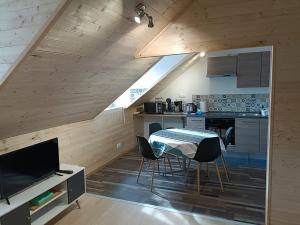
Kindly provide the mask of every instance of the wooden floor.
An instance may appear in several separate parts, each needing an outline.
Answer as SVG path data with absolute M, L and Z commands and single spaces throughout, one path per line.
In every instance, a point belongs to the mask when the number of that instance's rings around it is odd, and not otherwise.
M 169 173 L 165 176 L 156 174 L 154 183 L 155 187 L 153 193 L 149 190 L 150 178 L 150 173 L 146 164 L 144 171 L 141 175 L 140 180 L 138 185 L 136 181 L 140 161 L 140 157 L 134 150 L 113 162 L 87 178 L 87 191 L 94 194 L 119 199 L 184 211 L 233 220 L 257 224 L 264 224 L 265 187 L 266 179 L 264 170 L 248 168 L 234 168 L 230 167 L 230 173 L 231 183 L 224 182 L 225 193 L 221 193 L 213 164 L 209 167 L 210 173 L 208 178 L 205 167 L 201 172 L 201 196 L 196 193 L 196 181 L 195 164 L 191 165 L 191 171 L 189 175 L 187 187 L 182 171 L 177 173 L 172 177 Z M 175 159 L 171 161 L 174 170 L 180 170 L 179 165 Z M 226 181 L 222 169 L 223 181 Z M 161 171 L 164 170 L 161 162 Z
M 46 225 L 155 225 L 227 225 L 246 225 L 242 223 L 238 223 L 194 214 L 189 214 L 171 211 L 154 207 L 128 202 L 100 197 L 97 197 L 87 194 L 80 200 L 81 209 L 74 208 L 76 206 L 71 207 L 58 217 Z

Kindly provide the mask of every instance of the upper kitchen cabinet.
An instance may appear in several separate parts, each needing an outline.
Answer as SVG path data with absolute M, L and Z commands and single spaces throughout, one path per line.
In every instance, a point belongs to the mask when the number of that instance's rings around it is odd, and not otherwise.
M 262 52 L 262 60 L 261 77 L 261 81 L 260 86 L 263 87 L 269 87 L 270 79 L 270 67 L 271 63 L 270 52 Z
M 254 52 L 256 53 L 243 53 L 238 55 L 237 72 L 237 87 L 239 88 L 252 87 L 260 87 L 261 66 L 261 64 L 262 54 L 260 53 Z
M 269 85 L 270 71 L 270 52 L 255 52 L 253 53 L 243 53 L 238 55 L 237 66 L 237 87 L 239 88 L 254 87 L 268 87 Z
M 236 75 L 237 57 L 235 56 L 224 56 L 220 57 L 210 57 L 208 58 L 207 71 L 207 77 L 216 77 L 230 75 Z

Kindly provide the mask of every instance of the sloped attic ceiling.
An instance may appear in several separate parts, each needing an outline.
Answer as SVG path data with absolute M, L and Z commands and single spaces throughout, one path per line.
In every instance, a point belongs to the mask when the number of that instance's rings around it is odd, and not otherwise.
M 35 42 L 35 37 L 40 35 L 47 23 L 53 19 L 52 16 L 60 7 L 61 0 L 22 0 L 23 1 L 15 0 L 2 0 L 0 3 L 0 86 L 6 76 L 22 55 L 26 48 L 30 48 L 31 44 Z
M 147 7 L 147 12 L 153 16 L 155 25 L 153 29 L 148 29 L 146 21 L 138 26 L 133 20 L 135 5 L 140 1 L 128 0 L 69 0 L 66 9 L 55 22 L 49 31 L 29 53 L 5 81 L 0 88 L 0 139 L 64 124 L 92 119 L 104 109 L 159 59 L 157 58 L 134 59 L 134 54 L 154 37 L 178 14 L 189 4 L 189 0 L 144 1 Z

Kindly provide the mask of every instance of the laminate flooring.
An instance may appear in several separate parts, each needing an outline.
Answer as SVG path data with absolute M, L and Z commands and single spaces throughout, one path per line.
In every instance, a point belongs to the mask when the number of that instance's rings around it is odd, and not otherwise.
M 155 172 L 154 187 L 153 193 L 150 191 L 151 171 L 152 167 L 145 164 L 138 183 L 136 181 L 138 173 L 141 157 L 136 151 L 132 151 L 127 154 L 114 161 L 87 178 L 87 192 L 98 195 L 161 207 L 222 218 L 230 220 L 256 224 L 264 224 L 265 208 L 266 171 L 262 169 L 235 167 L 229 165 L 230 182 L 226 182 L 224 172 L 219 165 L 224 186 L 224 193 L 221 193 L 214 164 L 209 165 L 209 176 L 207 176 L 206 168 L 206 164 L 202 166 L 201 173 L 201 192 L 198 196 L 196 182 L 196 164 L 192 162 L 187 182 L 178 162 L 175 158 L 171 160 L 173 170 L 176 171 L 172 177 L 170 173 L 163 174 L 164 170 L 163 161 L 160 162 L 160 173 Z M 169 171 L 167 166 L 167 173 Z
M 174 210 L 163 209 L 158 207 L 143 205 L 143 204 L 124 201 L 116 199 L 109 199 L 101 196 L 97 197 L 90 194 L 85 194 L 80 200 L 81 209 L 77 209 L 74 204 L 46 225 L 248 225 L 243 223 L 230 221 L 222 219 L 214 218 L 201 215 L 174 211 Z

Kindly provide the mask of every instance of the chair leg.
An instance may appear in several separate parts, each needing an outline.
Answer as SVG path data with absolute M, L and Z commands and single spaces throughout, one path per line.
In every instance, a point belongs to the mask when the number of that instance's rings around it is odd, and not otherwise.
M 187 186 L 187 182 L 189 170 L 191 162 L 191 160 L 189 157 L 188 162 L 188 163 L 186 171 L 185 180 Z
M 219 180 L 221 191 L 224 192 L 222 181 L 219 171 L 218 166 L 216 160 L 215 163 L 217 174 Z
M 207 176 L 209 179 L 209 166 L 208 161 L 206 164 Z
M 156 160 L 153 160 L 152 176 L 151 180 L 151 184 L 150 189 L 152 193 L 153 188 L 154 176 L 155 170 L 155 166 Z
M 151 164 L 151 160 L 147 160 L 148 164 L 147 168 L 148 172 Z
M 201 166 L 199 162 L 197 165 L 197 186 L 198 194 L 200 194 L 200 172 Z
M 177 160 L 179 164 L 179 167 L 182 168 L 179 156 L 177 154 L 176 158 L 177 156 Z
M 157 162 L 158 174 L 160 174 L 159 159 L 158 158 Z
M 173 176 L 173 172 L 171 163 L 169 157 L 167 157 L 168 162 L 170 169 L 172 177 Z
M 225 173 L 226 177 L 228 182 L 230 182 L 227 168 L 223 154 L 222 152 L 221 154 L 221 159 L 222 163 Z
M 142 158 L 140 165 L 139 171 L 137 179 L 137 184 L 142 170 L 143 168 L 144 162 L 144 158 Z
M 167 172 L 166 167 L 166 158 L 165 156 L 163 160 L 164 162 L 164 169 L 165 177 Z

